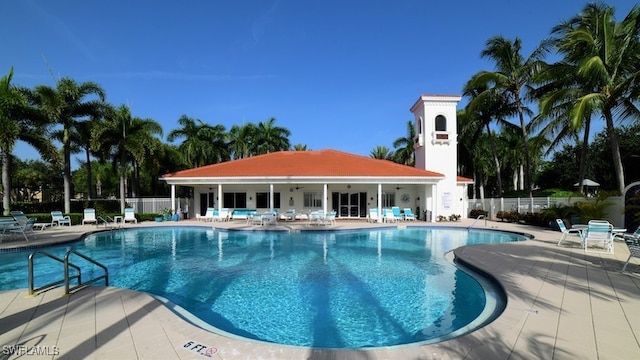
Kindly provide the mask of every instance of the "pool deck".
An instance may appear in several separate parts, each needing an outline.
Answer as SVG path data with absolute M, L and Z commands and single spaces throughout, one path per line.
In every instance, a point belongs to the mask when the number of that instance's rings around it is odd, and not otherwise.
M 112 287 L 92 286 L 67 297 L 59 288 L 29 298 L 27 289 L 0 292 L 0 359 L 26 358 L 71 359 L 190 359 L 212 358 L 224 359 L 640 359 L 640 262 L 634 258 L 624 274 L 620 270 L 629 253 L 625 244 L 616 242 L 614 255 L 584 252 L 575 238 L 558 247 L 559 232 L 517 224 L 478 220 L 474 227 L 526 233 L 535 236 L 532 240 L 516 243 L 467 246 L 454 250 L 455 256 L 492 275 L 505 289 L 508 299 L 505 311 L 492 323 L 472 333 L 436 344 L 424 345 L 417 344 L 373 349 L 331 350 L 276 345 L 212 333 L 193 325 L 174 313 L 167 305 L 144 293 Z M 2 239 L 1 249 L 56 243 L 77 239 L 85 233 L 96 231 L 96 226 L 77 226 L 67 228 L 50 228 L 36 234 L 31 241 Z M 147 222 L 136 225 L 126 224 L 125 228 L 164 225 L 197 225 L 233 228 L 248 227 L 241 221 L 205 223 L 186 220 L 170 224 Z M 470 226 L 474 220 L 464 219 L 455 223 L 402 222 L 391 226 Z M 344 229 L 380 226 L 373 223 L 339 221 L 336 225 L 319 229 Z M 281 222 L 270 229 L 308 229 L 304 222 Z

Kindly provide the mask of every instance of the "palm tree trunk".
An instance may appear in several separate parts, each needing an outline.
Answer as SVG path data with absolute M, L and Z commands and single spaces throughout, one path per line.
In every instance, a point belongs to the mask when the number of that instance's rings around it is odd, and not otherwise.
M 625 186 L 625 182 L 624 171 L 622 164 L 618 140 L 611 112 L 611 109 L 608 108 L 604 110 L 605 121 L 606 120 L 607 135 L 609 139 L 612 153 L 612 158 L 618 186 L 619 194 L 623 194 Z
M 491 149 L 493 154 L 494 161 L 496 174 L 496 179 L 498 191 L 498 197 L 502 197 L 503 194 L 502 183 L 500 165 L 500 163 L 497 152 L 497 148 L 493 134 L 491 130 L 488 121 L 486 124 L 487 133 L 489 137 Z
M 71 171 L 70 148 L 67 140 L 63 146 L 64 160 L 63 183 L 64 181 L 64 212 L 68 214 L 71 212 L 71 200 L 70 202 L 71 196 Z
M 586 119 L 585 124 L 585 128 L 584 132 L 583 143 L 580 155 L 579 170 L 579 189 L 580 193 L 584 194 L 584 186 L 582 186 L 585 177 L 586 169 L 586 157 L 588 149 L 588 140 L 590 129 L 590 119 Z
M 87 188 L 87 200 L 91 200 L 92 198 L 92 189 L 93 191 L 92 183 L 92 173 L 90 157 L 90 150 L 91 149 L 87 148 L 85 149 L 86 153 L 86 157 L 87 175 L 87 184 L 86 182 Z
M 9 216 L 10 212 L 10 192 L 11 188 L 10 169 L 10 156 L 6 151 L 2 151 L 2 175 L 3 197 L 3 216 Z
M 521 129 L 522 133 L 525 153 L 525 174 L 524 178 L 525 182 L 525 188 L 528 193 L 528 197 L 532 197 L 531 171 L 531 167 L 530 150 L 527 131 L 525 125 L 523 111 L 518 103 L 518 108 L 520 124 Z
M 126 193 L 125 187 L 126 177 L 126 162 L 124 158 L 124 156 L 121 157 L 120 170 L 120 197 L 121 213 L 125 213 L 124 212 L 126 205 L 125 201 Z

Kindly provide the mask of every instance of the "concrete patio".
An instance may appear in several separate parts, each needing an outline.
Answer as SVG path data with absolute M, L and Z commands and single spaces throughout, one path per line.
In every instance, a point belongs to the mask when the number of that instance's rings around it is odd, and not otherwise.
M 93 286 L 66 297 L 60 288 L 29 298 L 25 289 L 0 292 L 0 359 L 28 358 L 83 359 L 187 359 L 209 357 L 223 359 L 535 359 L 640 359 L 640 264 L 635 258 L 624 273 L 619 272 L 629 253 L 624 243 L 615 243 L 615 255 L 583 252 L 576 239 L 558 247 L 559 232 L 516 224 L 480 221 L 474 227 L 513 231 L 533 235 L 534 239 L 518 243 L 468 246 L 456 250 L 454 256 L 494 276 L 506 290 L 508 301 L 505 311 L 492 323 L 470 334 L 437 344 L 423 345 L 418 344 L 383 348 L 350 350 L 331 350 L 286 346 L 247 340 L 206 331 L 188 322 L 172 311 L 171 304 L 165 304 L 146 294 L 120 288 Z M 88 232 L 97 231 L 96 227 L 87 225 L 41 231 L 27 245 L 36 246 L 73 240 Z M 247 227 L 244 221 L 207 223 L 191 221 L 181 221 L 170 225 L 196 225 L 237 228 Z M 400 223 L 396 226 L 470 226 L 473 220 L 466 219 L 455 223 Z M 340 229 L 379 226 L 362 222 L 338 221 L 336 225 L 326 229 Z M 1 251 L 27 246 L 23 239 L 0 243 Z M 305 223 L 281 223 L 277 227 L 284 229 L 305 228 Z M 148 222 L 125 227 L 167 225 Z

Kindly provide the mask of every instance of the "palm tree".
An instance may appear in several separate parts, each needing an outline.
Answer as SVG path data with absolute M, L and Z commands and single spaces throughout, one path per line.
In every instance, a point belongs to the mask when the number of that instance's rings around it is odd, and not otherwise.
M 3 212 L 4 216 L 9 215 L 10 207 L 11 181 L 11 155 L 18 140 L 24 141 L 34 147 L 44 159 L 56 160 L 56 150 L 47 135 L 47 122 L 36 113 L 33 108 L 33 98 L 31 92 L 27 89 L 16 86 L 11 83 L 14 71 L 12 67 L 8 74 L 0 79 L 0 147 L 2 166 Z
M 414 126 L 412 121 L 407 121 L 407 136 L 397 138 L 393 143 L 395 150 L 395 161 L 398 163 L 411 166 L 415 166 L 415 156 L 414 143 L 415 133 Z
M 296 144 L 291 148 L 295 151 L 310 151 L 310 148 L 309 150 L 306 144 L 297 143 L 299 144 Z
M 259 154 L 264 154 L 277 151 L 288 150 L 290 147 L 290 143 L 288 138 L 291 134 L 290 130 L 283 127 L 274 126 L 276 119 L 272 117 L 265 122 L 258 123 L 257 128 L 257 139 L 256 144 L 258 144 L 258 150 Z
M 390 149 L 383 145 L 377 145 L 370 153 L 370 157 L 376 159 L 380 159 L 393 161 L 394 155 L 393 153 Z
M 488 90 L 487 84 L 478 82 L 476 77 L 480 75 L 474 75 L 471 80 L 466 83 L 463 89 L 464 95 L 470 98 L 470 102 L 466 105 L 464 114 L 467 120 L 463 125 L 461 131 L 463 133 L 471 131 L 468 135 L 470 142 L 469 146 L 473 147 L 476 140 L 479 140 L 482 133 L 486 131 L 490 151 L 492 155 L 495 169 L 498 197 L 503 195 L 502 177 L 500 159 L 499 160 L 495 137 L 490 126 L 494 122 L 502 126 L 511 127 L 515 125 L 505 120 L 509 116 L 516 115 L 516 109 L 509 107 L 509 101 L 502 96 L 505 94 Z
M 256 143 L 257 137 L 257 127 L 252 123 L 248 123 L 241 125 L 233 125 L 227 135 L 229 140 L 232 154 L 234 159 L 240 159 L 252 156 L 258 152 Z
M 527 125 L 525 121 L 525 115 L 531 116 L 531 112 L 526 105 L 527 91 L 530 81 L 542 64 L 541 59 L 545 49 L 539 46 L 526 60 L 521 54 L 522 41 L 518 38 L 512 41 L 501 36 L 491 37 L 487 42 L 485 48 L 481 53 L 481 57 L 493 60 L 496 65 L 496 71 L 482 71 L 475 76 L 471 87 L 488 86 L 486 91 L 493 92 L 496 97 L 508 100 L 506 107 L 514 109 L 519 121 L 520 129 L 524 147 L 525 165 L 525 188 L 532 197 L 531 162 Z
M 43 85 L 37 86 L 34 90 L 38 97 L 39 108 L 51 123 L 62 125 L 62 129 L 54 133 L 54 138 L 62 142 L 64 167 L 63 171 L 64 193 L 64 213 L 70 212 L 71 186 L 71 156 L 73 145 L 73 134 L 81 122 L 88 121 L 93 117 L 100 116 L 105 96 L 104 90 L 97 84 L 93 82 L 78 83 L 71 78 L 61 78 L 56 83 L 55 88 Z M 98 99 L 87 100 L 92 95 L 96 95 Z
M 229 147 L 226 141 L 225 129 L 223 125 L 218 125 L 212 126 L 199 119 L 193 119 L 183 114 L 177 122 L 183 127 L 171 131 L 168 135 L 167 140 L 172 142 L 179 138 L 185 139 L 178 147 L 191 167 L 196 167 L 228 160 L 230 157 Z
M 566 140 L 576 143 L 579 132 L 582 128 L 583 135 L 579 163 L 578 180 L 580 184 L 584 179 L 587 166 L 587 153 L 591 124 L 591 113 L 585 113 L 585 118 L 578 123 L 572 123 L 571 118 L 571 112 L 577 101 L 584 93 L 582 86 L 578 81 L 576 66 L 562 62 L 558 62 L 545 67 L 536 77 L 536 81 L 544 84 L 536 89 L 536 96 L 539 100 L 539 114 L 530 122 L 533 127 L 542 127 L 540 135 L 550 139 L 550 144 L 545 154 L 548 155 Z
M 94 128 L 93 139 L 93 147 L 99 151 L 103 159 L 111 158 L 114 168 L 119 168 L 120 184 L 120 195 L 121 211 L 124 213 L 126 192 L 125 186 L 127 169 L 130 161 L 136 174 L 137 164 L 143 163 L 146 159 L 153 158 L 161 149 L 161 143 L 156 136 L 162 136 L 162 126 L 152 119 L 143 119 L 136 117 L 132 117 L 130 110 L 126 105 L 122 105 L 116 109 L 109 109 L 106 114 L 105 121 Z
M 632 116 L 638 118 L 638 109 L 633 102 L 637 99 L 635 91 L 639 88 L 640 66 L 638 59 L 640 52 L 640 5 L 635 5 L 620 23 L 614 21 L 614 8 L 604 4 L 589 3 L 577 16 L 555 27 L 551 32 L 556 40 L 555 45 L 564 62 L 576 65 L 575 76 L 582 92 L 573 103 L 570 114 L 570 122 L 575 129 L 594 113 L 600 113 L 605 119 L 607 136 L 610 141 L 613 163 L 617 180 L 618 190 L 622 193 L 625 187 L 624 171 L 613 117 L 616 113 L 622 120 Z

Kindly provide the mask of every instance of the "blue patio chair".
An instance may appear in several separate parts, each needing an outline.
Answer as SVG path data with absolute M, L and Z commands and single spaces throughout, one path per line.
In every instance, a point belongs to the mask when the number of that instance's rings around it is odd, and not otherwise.
M 66 225 L 71 226 L 71 220 L 69 216 L 64 216 L 62 212 L 63 211 L 52 211 L 51 214 L 52 220 L 51 225 L 53 226 L 58 225 L 58 226 L 66 224 Z
M 399 207 L 397 206 L 395 206 L 391 208 L 393 215 L 396 219 L 397 220 L 403 220 L 403 217 Z
M 412 212 L 411 208 L 404 208 L 403 211 L 405 220 L 414 221 L 416 220 L 416 217 Z

